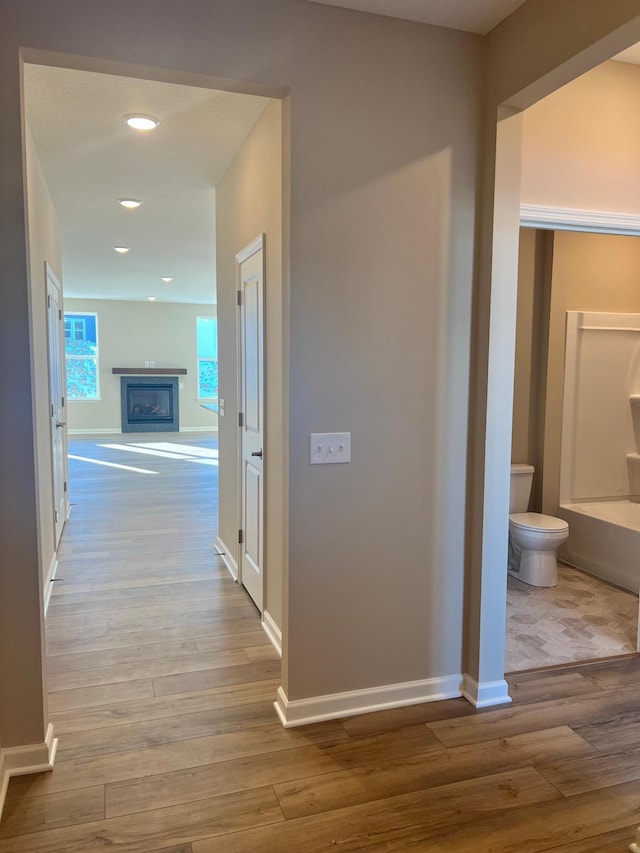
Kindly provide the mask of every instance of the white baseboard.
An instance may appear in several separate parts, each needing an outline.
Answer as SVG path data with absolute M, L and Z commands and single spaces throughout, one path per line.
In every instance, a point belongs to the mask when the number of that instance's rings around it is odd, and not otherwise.
M 382 710 L 453 698 L 461 696 L 461 675 L 453 675 L 404 683 L 394 684 L 373 688 L 289 701 L 281 686 L 278 688 L 275 708 L 282 725 L 286 728 Z
M 0 817 L 1 817 L 10 777 L 25 775 L 53 770 L 58 743 L 58 739 L 53 736 L 53 725 L 49 723 L 44 742 L 17 747 L 10 747 L 0 751 Z
M 282 632 L 271 616 L 268 611 L 265 610 L 262 615 L 262 627 L 270 641 L 278 653 L 281 658 L 282 656 Z
M 47 615 L 48 608 L 50 601 L 53 588 L 53 582 L 57 572 L 58 564 L 57 553 L 54 553 L 45 578 L 44 595 L 44 615 Z
M 218 433 L 218 427 L 206 427 L 180 427 L 179 432 L 182 433 Z
M 238 580 L 238 568 L 237 563 L 227 547 L 221 539 L 217 537 L 214 544 L 215 551 L 220 553 L 221 557 L 233 579 L 237 582 Z
M 473 678 L 467 674 L 463 677 L 462 694 L 474 707 L 481 708 L 510 703 L 512 700 L 508 693 L 508 683 L 503 679 L 496 681 L 479 683 Z

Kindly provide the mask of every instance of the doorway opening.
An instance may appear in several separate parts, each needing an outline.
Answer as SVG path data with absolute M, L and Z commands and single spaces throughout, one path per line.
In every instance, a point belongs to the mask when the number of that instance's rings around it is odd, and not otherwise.
M 65 415 L 52 410 L 52 447 L 73 512 L 64 534 L 57 507 L 48 590 L 48 641 L 53 652 L 50 673 L 54 691 L 72 689 L 57 672 L 67 655 L 88 651 L 128 661 L 126 648 L 168 641 L 167 655 L 210 652 L 217 644 L 204 638 L 237 635 L 243 649 L 273 643 L 278 660 L 282 633 L 282 561 L 266 582 L 270 552 L 280 552 L 284 479 L 276 470 L 284 458 L 282 422 L 283 371 L 282 278 L 282 109 L 279 99 L 50 66 L 24 65 L 30 197 L 29 218 L 32 254 L 46 257 L 60 292 L 50 339 L 61 355 L 58 366 L 50 361 Z M 250 350 L 261 362 L 268 347 L 278 416 L 264 397 L 261 424 L 268 478 L 260 477 L 260 489 L 275 499 L 258 509 L 261 537 L 258 584 L 245 581 L 239 530 L 252 534 L 237 516 L 250 485 L 238 481 L 239 415 L 238 376 L 236 256 L 256 234 L 265 234 L 269 252 L 262 259 L 265 314 L 276 319 Z M 206 670 L 252 662 L 250 653 L 220 648 Z M 262 649 L 258 654 L 269 679 L 276 673 L 271 655 Z M 148 130 L 129 123 L 134 111 L 155 122 Z M 243 196 L 249 174 L 252 179 L 252 199 Z M 270 521 L 269 537 L 261 530 L 266 518 Z
M 636 129 L 626 120 L 629 106 L 636 112 L 640 73 L 636 54 L 614 57 L 531 107 L 524 113 L 521 198 L 523 227 L 520 234 L 512 451 L 512 469 L 507 593 L 505 670 L 509 672 L 632 654 L 637 652 L 638 582 L 627 569 L 640 552 L 640 524 L 618 512 L 624 504 L 637 508 L 633 461 L 636 452 L 633 409 L 636 365 L 635 344 L 622 339 L 632 335 L 636 276 L 640 265 L 640 210 L 625 205 L 625 151 L 637 145 Z M 533 475 L 533 487 L 517 506 L 518 481 Z M 553 572 L 542 571 L 546 552 L 553 564 Z M 523 542 L 522 527 L 531 541 Z

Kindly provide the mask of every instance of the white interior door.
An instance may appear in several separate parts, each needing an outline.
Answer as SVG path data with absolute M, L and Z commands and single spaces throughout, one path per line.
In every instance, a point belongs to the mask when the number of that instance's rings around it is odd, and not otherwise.
M 264 474 L 264 306 L 264 237 L 261 236 L 237 256 L 238 272 L 238 293 L 240 344 L 239 386 L 240 413 L 239 424 L 240 436 L 241 494 L 240 580 L 262 614 L 263 608 L 264 583 L 263 572 Z
M 63 351 L 64 332 L 61 291 L 60 285 L 47 264 L 46 271 L 47 278 L 48 330 L 49 393 L 49 409 L 51 430 L 53 499 L 55 548 L 57 548 L 66 518 L 66 447 L 65 412 L 65 369 Z

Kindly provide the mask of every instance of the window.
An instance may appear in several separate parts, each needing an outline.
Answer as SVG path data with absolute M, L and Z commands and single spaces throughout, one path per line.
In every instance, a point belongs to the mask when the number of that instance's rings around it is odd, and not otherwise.
M 86 339 L 86 318 L 82 317 L 73 317 L 69 315 L 65 315 L 64 328 L 65 340 L 76 341 L 81 341 Z
M 218 396 L 218 358 L 217 335 L 217 317 L 197 317 L 197 352 L 198 374 L 198 399 L 217 400 Z
M 94 400 L 99 398 L 98 363 L 97 314 L 87 314 L 65 313 L 64 318 L 64 329 L 67 383 L 67 399 L 72 400 Z

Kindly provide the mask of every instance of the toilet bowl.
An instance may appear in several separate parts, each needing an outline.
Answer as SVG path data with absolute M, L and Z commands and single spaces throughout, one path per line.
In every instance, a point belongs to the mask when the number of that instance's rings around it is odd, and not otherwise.
M 556 550 L 567 540 L 569 533 L 569 526 L 566 521 L 550 516 L 527 511 L 533 478 L 534 468 L 529 465 L 511 465 L 508 573 L 531 586 L 546 587 L 556 586 L 558 580 Z
M 558 581 L 556 551 L 568 538 L 569 531 L 567 522 L 551 516 L 528 512 L 511 514 L 509 520 L 509 573 L 528 584 L 541 587 L 551 587 L 557 585 Z

